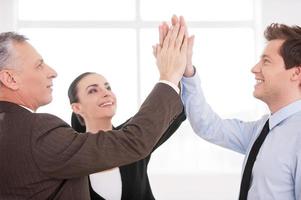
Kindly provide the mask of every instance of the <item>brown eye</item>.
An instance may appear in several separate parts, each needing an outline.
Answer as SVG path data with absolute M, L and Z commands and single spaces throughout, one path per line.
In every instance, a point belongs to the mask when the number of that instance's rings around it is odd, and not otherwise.
M 106 89 L 110 91 L 111 91 L 111 87 L 109 86 L 107 86 Z
M 264 59 L 263 62 L 263 64 L 267 64 L 270 63 L 268 59 Z
M 38 69 L 43 69 L 44 65 L 44 60 L 40 60 L 39 64 L 35 67 Z
M 90 89 L 88 92 L 88 94 L 96 93 L 97 91 L 97 89 L 93 88 L 94 89 Z
M 38 69 L 42 69 L 43 67 L 43 63 L 41 63 L 38 65 L 37 66 Z

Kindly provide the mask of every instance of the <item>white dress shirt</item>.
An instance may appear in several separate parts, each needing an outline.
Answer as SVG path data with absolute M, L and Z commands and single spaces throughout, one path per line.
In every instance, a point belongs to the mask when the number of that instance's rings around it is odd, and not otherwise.
M 118 167 L 112 169 L 96 173 L 89 175 L 91 184 L 91 186 L 95 192 L 105 199 L 108 200 L 119 200 L 121 199 L 122 191 L 122 185 L 120 172 Z
M 182 77 L 182 97 L 187 117 L 194 131 L 197 135 L 210 142 L 246 155 L 243 167 L 244 168 L 250 149 L 263 128 L 265 122 L 269 119 L 269 123 L 270 131 L 260 149 L 253 167 L 251 184 L 248 196 L 248 200 L 301 200 L 301 106 L 301 100 L 296 101 L 279 110 L 271 115 L 265 115 L 259 121 L 246 122 L 236 119 L 221 119 L 211 108 L 207 103 L 202 90 L 200 80 L 197 74 L 190 78 Z

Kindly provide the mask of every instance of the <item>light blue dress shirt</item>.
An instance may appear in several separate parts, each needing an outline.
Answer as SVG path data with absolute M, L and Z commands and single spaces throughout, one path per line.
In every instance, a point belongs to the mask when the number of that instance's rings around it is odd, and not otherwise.
M 197 135 L 210 142 L 246 155 L 248 155 L 251 148 L 254 142 L 260 133 L 265 123 L 269 119 L 269 123 L 270 131 L 260 149 L 253 167 L 251 184 L 248 196 L 248 200 L 301 200 L 301 100 L 296 101 L 274 113 L 271 115 L 265 115 L 259 121 L 245 122 L 235 119 L 221 119 L 211 108 L 207 103 L 202 90 L 200 80 L 197 73 L 192 77 L 188 78 L 182 77 L 182 98 L 188 119 L 194 131 Z M 245 156 L 243 170 L 246 162 L 247 156 Z

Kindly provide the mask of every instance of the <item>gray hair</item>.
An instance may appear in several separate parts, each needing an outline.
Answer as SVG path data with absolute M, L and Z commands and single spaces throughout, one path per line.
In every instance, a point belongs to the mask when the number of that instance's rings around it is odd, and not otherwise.
M 0 70 L 2 69 L 10 63 L 13 53 L 11 48 L 12 48 L 13 41 L 14 42 L 21 43 L 27 41 L 25 40 L 29 40 L 24 36 L 14 32 L 2 32 L 4 33 L 0 33 Z

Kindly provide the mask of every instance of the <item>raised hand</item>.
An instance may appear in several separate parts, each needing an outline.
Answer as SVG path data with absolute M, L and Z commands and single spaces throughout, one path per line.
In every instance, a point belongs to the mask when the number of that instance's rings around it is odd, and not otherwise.
M 188 77 L 193 76 L 194 72 L 194 70 L 192 62 L 193 49 L 194 41 L 194 35 L 190 36 L 189 36 L 188 32 L 188 28 L 186 28 L 186 30 L 185 34 L 188 39 L 187 55 L 186 66 L 184 74 L 184 76 Z M 187 27 L 186 24 L 184 17 L 180 16 L 179 20 L 177 17 L 177 16 L 174 15 L 171 20 L 172 25 L 174 25 L 179 22 L 180 24 L 181 25 Z M 167 29 L 164 25 L 163 30 Z M 160 33 L 160 37 L 164 37 L 163 33 L 162 36 Z M 161 42 L 161 39 L 160 40 Z
M 160 39 L 160 43 L 153 47 L 153 53 L 157 60 L 157 64 L 160 74 L 160 80 L 167 80 L 174 83 L 174 84 L 178 84 L 184 73 L 186 67 L 187 53 L 188 38 L 185 36 L 186 28 L 185 26 L 180 24 L 180 22 L 176 22 L 171 28 L 168 28 L 168 24 L 164 23 L 159 27 Z
M 187 37 L 187 51 L 186 66 L 184 74 L 184 76 L 189 77 L 193 75 L 194 74 L 194 70 L 192 62 L 193 49 L 194 41 L 194 35 L 190 36 L 189 37 L 188 31 L 188 27 L 187 29 L 186 23 L 183 17 L 181 15 L 179 18 L 175 15 L 173 15 L 171 19 L 171 23 L 173 27 L 174 26 L 178 23 L 180 23 L 180 25 L 185 27 L 185 37 Z M 159 27 L 159 45 L 163 46 L 163 42 L 170 28 L 166 22 L 163 22 Z M 158 45 L 156 45 L 154 46 L 153 47 L 153 53 L 156 58 L 156 47 Z

